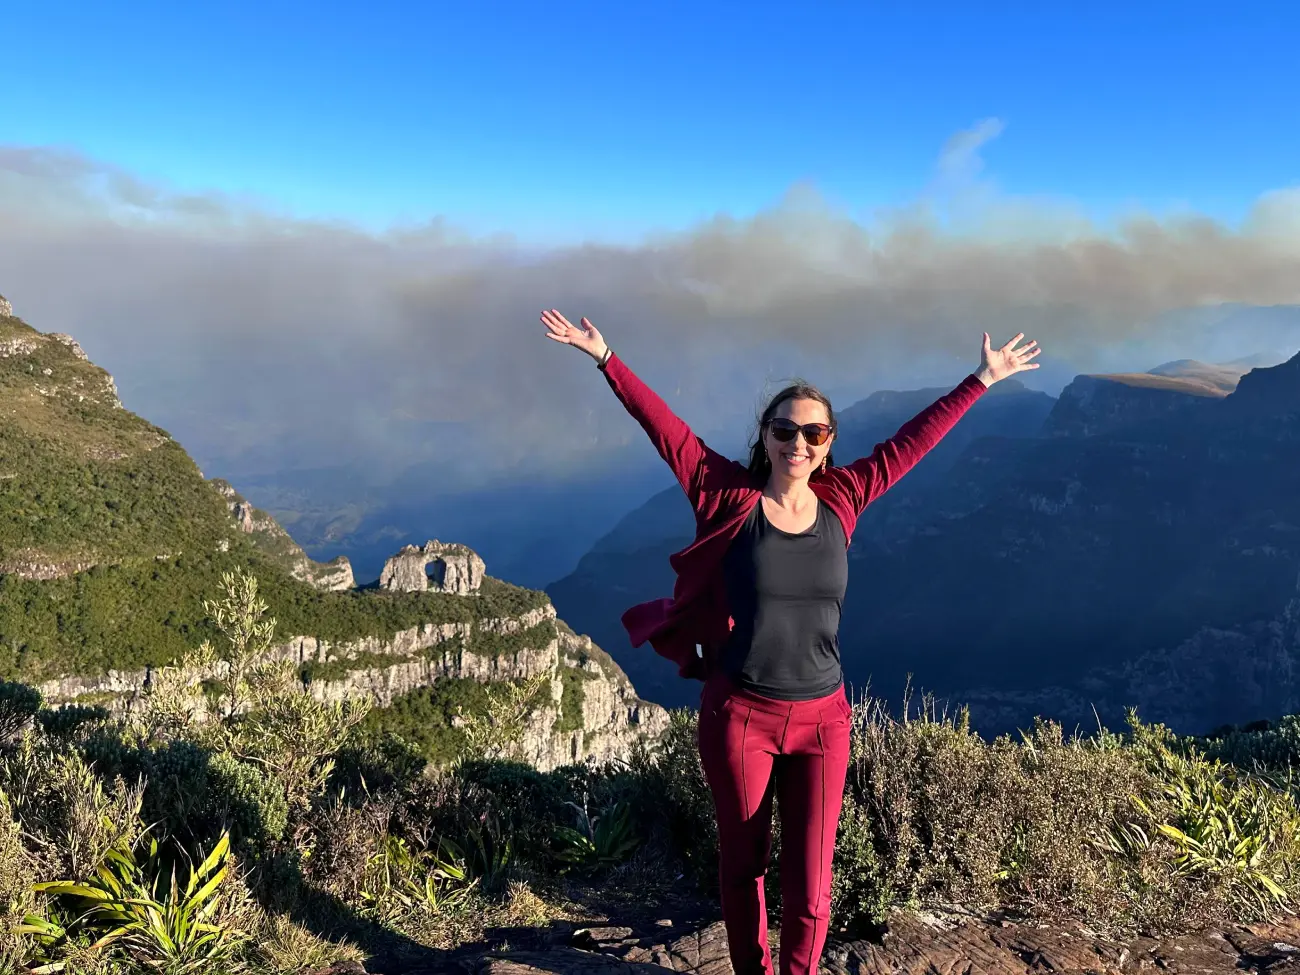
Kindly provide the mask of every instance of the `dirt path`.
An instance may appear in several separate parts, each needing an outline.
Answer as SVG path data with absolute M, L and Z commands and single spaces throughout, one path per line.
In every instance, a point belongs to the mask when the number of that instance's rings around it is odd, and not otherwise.
M 1265 975 L 1300 975 L 1300 922 L 1295 919 L 1268 928 L 1227 927 L 1165 939 L 1138 939 L 1121 943 L 1098 937 L 1079 927 L 1051 926 L 971 918 L 898 916 L 880 942 L 836 942 L 829 947 L 821 968 L 826 975 L 1033 975 L 1040 973 L 1088 973 L 1234 975 L 1249 971 Z M 371 969 L 339 966 L 330 975 L 375 971 L 390 975 L 663 975 L 670 972 L 697 975 L 732 975 L 722 924 L 662 920 L 583 928 L 560 925 L 496 952 L 450 956 L 437 961 Z

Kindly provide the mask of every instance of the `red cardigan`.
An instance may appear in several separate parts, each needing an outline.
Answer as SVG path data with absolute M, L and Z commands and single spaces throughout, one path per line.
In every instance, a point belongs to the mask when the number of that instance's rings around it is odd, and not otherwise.
M 672 598 L 661 598 L 631 607 L 620 617 L 635 648 L 648 640 L 655 651 L 676 663 L 682 677 L 705 679 L 732 627 L 721 570 L 722 558 L 760 497 L 764 486 L 740 463 L 722 456 L 704 444 L 652 389 L 638 379 L 617 355 L 611 354 L 603 370 L 610 386 L 631 415 L 640 423 L 688 496 L 696 517 L 696 533 L 691 545 L 669 557 L 677 576 Z M 944 437 L 987 388 L 974 374 L 904 425 L 892 438 L 878 445 L 870 456 L 812 475 L 810 488 L 840 519 L 848 541 L 864 508 L 886 491 Z

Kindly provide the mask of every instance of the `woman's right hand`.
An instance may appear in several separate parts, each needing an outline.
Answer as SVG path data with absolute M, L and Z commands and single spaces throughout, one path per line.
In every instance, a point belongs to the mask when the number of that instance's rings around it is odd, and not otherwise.
M 556 309 L 542 311 L 541 320 L 547 327 L 546 338 L 577 348 L 586 353 L 599 362 L 608 348 L 601 334 L 589 320 L 584 317 L 580 321 L 580 326 L 574 326 Z

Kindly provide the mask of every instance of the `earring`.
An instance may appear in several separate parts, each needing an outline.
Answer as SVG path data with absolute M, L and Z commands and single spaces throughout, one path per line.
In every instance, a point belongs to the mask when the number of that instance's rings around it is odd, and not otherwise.
M 824 458 L 822 463 L 820 466 L 820 470 L 823 475 L 826 470 L 828 458 Z

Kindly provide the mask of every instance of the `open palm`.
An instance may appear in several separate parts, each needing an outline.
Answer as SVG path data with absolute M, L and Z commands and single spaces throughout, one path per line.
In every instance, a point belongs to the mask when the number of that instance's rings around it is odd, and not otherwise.
M 599 361 L 607 347 L 602 335 L 588 319 L 582 318 L 579 326 L 574 326 L 558 310 L 550 309 L 541 312 L 541 320 L 547 327 L 546 338 L 580 349 Z
M 983 333 L 982 359 L 979 377 L 988 385 L 1023 371 L 1039 368 L 1039 364 L 1030 361 L 1042 351 L 1035 340 L 1025 345 L 1017 348 L 1017 344 L 1025 337 L 1023 333 L 1019 333 L 1005 345 L 997 349 L 992 348 L 989 333 Z

